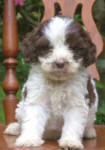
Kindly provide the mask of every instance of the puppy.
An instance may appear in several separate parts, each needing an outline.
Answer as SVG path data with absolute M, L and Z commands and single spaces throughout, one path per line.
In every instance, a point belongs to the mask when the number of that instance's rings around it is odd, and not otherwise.
M 90 138 L 96 138 L 96 133 L 93 125 L 95 118 L 95 114 L 97 109 L 98 99 L 96 90 L 94 82 L 88 73 L 87 68 L 90 65 L 95 62 L 96 51 L 96 47 L 92 42 L 87 32 L 82 29 L 81 26 L 72 19 L 68 17 L 56 16 L 44 22 L 31 32 L 27 34 L 23 42 L 22 47 L 22 51 L 26 61 L 31 63 L 32 67 L 27 81 L 24 85 L 22 92 L 22 100 L 17 106 L 16 112 L 16 116 L 17 122 L 12 123 L 6 128 L 5 132 L 6 134 L 19 135 L 16 141 L 16 146 L 22 146 L 26 147 L 33 146 L 39 146 L 43 144 L 45 139 L 58 139 L 59 146 L 65 149 L 83 149 L 82 139 L 83 137 Z

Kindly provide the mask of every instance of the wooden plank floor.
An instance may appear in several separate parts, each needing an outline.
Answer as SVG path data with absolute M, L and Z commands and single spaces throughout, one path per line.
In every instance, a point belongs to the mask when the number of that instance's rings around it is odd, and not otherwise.
M 0 125 L 0 150 L 61 150 L 58 145 L 57 142 L 53 142 L 49 141 L 47 142 L 42 146 L 35 148 L 18 148 L 14 146 L 14 144 L 16 137 L 14 136 L 5 135 L 4 136 L 3 131 L 5 127 L 6 126 Z M 97 126 L 95 127 L 97 132 L 97 137 L 96 139 L 88 140 L 84 140 L 83 142 L 85 147 L 84 150 L 105 150 L 105 126 Z

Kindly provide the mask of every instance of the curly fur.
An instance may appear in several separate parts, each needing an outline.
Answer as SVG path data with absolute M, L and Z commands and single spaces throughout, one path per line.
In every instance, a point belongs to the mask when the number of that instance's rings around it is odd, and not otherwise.
M 58 139 L 59 146 L 65 149 L 83 149 L 82 138 L 84 137 L 88 138 L 92 138 L 96 137 L 96 133 L 93 125 L 95 118 L 95 114 L 97 110 L 98 98 L 95 86 L 93 79 L 89 75 L 86 67 L 95 62 L 96 49 L 89 36 L 74 20 L 68 17 L 54 17 L 38 26 L 36 30 L 35 28 L 32 32 L 28 33 L 23 42 L 22 51 L 25 57 L 25 60 L 32 63 L 32 67 L 28 79 L 24 85 L 22 92 L 22 101 L 17 105 L 16 114 L 17 123 L 11 123 L 5 131 L 6 134 L 19 135 L 16 141 L 16 146 L 23 146 L 27 147 L 32 146 L 39 146 L 44 143 L 44 139 Z

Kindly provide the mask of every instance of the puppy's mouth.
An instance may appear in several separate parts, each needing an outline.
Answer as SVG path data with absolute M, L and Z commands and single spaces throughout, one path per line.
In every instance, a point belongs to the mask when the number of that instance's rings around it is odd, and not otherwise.
M 71 75 L 65 70 L 58 70 L 54 71 L 53 69 L 53 71 L 46 73 L 46 75 L 49 79 L 59 81 L 63 81 L 69 79 Z
M 68 73 L 66 69 L 56 69 L 51 72 L 51 73 L 56 74 L 59 76 L 60 75 L 67 74 Z

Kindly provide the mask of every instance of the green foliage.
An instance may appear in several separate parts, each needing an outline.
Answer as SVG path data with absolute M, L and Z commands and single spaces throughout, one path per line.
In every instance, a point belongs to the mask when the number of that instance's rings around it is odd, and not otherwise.
M 18 23 L 19 35 L 19 39 L 22 40 L 27 32 L 31 31 L 31 30 L 39 24 L 43 16 L 44 8 L 43 4 L 41 0 L 26 0 L 25 3 L 26 4 L 22 7 L 18 6 L 17 9 L 17 17 Z
M 19 53 L 17 58 L 18 62 L 18 65 L 16 69 L 17 78 L 18 78 L 20 86 L 21 89 L 23 84 L 26 80 L 29 72 L 30 66 L 30 65 L 26 63 L 25 62 L 20 52 Z
M 0 82 L 0 122 L 3 122 L 4 124 L 5 118 L 4 120 L 5 116 L 4 118 L 4 113 L 2 101 L 5 97 L 5 93 L 3 91 L 2 86 L 2 82 Z
M 101 100 L 103 101 L 99 101 L 99 105 L 97 114 L 95 115 L 97 115 L 97 119 L 95 123 L 97 124 L 101 124 L 99 125 L 104 124 L 105 124 L 105 100 Z

